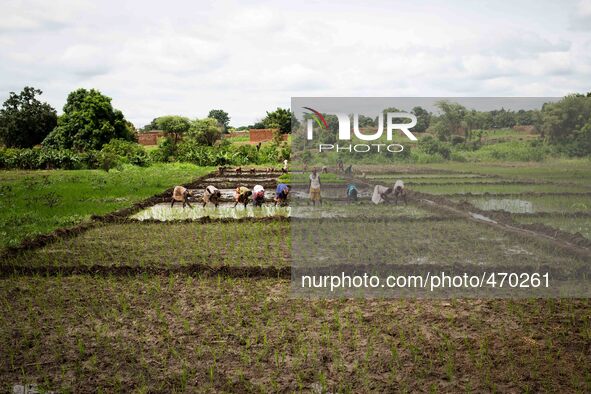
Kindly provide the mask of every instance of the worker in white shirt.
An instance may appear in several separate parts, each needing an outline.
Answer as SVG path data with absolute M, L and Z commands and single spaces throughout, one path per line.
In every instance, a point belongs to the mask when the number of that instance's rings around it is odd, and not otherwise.
M 379 204 L 384 203 L 389 200 L 388 199 L 389 195 L 391 194 L 393 189 L 385 186 L 380 185 L 376 185 L 372 196 L 372 202 L 375 204 Z
M 319 175 L 315 167 L 309 177 L 310 180 L 309 185 L 309 198 L 315 206 L 317 201 L 320 205 L 322 204 L 320 188 L 321 188 L 321 183 Z

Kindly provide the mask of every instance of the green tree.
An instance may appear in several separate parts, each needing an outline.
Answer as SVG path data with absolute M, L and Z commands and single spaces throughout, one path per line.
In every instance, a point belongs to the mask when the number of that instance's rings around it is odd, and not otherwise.
M 442 140 L 448 140 L 453 134 L 460 134 L 465 129 L 464 118 L 467 111 L 465 107 L 457 103 L 450 102 L 445 100 L 437 101 L 436 105 L 442 112 L 437 121 L 434 127 L 438 136 Z
M 230 120 L 229 114 L 223 110 L 219 109 L 211 109 L 208 115 L 208 118 L 211 118 L 216 119 L 222 128 L 223 133 L 227 133 Z
M 537 110 L 520 110 L 515 114 L 515 118 L 516 124 L 521 125 L 533 125 L 537 119 L 539 115 L 539 111 Z
M 192 122 L 189 118 L 175 115 L 170 115 L 166 116 L 163 116 L 156 119 L 156 123 L 157 129 L 162 130 L 170 136 L 172 136 L 172 140 L 175 145 L 182 136 L 190 130 L 192 126 Z
M 415 106 L 410 112 L 415 115 L 417 119 L 417 124 L 413 127 L 413 131 L 420 132 L 425 132 L 429 128 L 431 120 L 431 113 L 420 106 Z
M 58 119 L 58 125 L 44 140 L 43 144 L 52 147 L 74 149 L 81 151 L 90 150 L 100 150 L 102 146 L 115 138 L 130 141 L 135 141 L 135 134 L 124 117 L 121 111 L 113 108 L 111 104 L 111 98 L 102 94 L 97 90 L 78 89 L 69 94 L 63 109 L 64 113 Z
M 291 127 L 292 115 L 290 110 L 288 109 L 277 108 L 275 111 L 266 113 L 266 117 L 262 121 L 266 128 L 278 128 L 283 133 L 291 133 Z
M 495 110 L 491 111 L 493 118 L 493 128 L 509 128 L 513 127 L 516 123 L 516 116 L 512 111 L 501 108 L 501 110 Z
M 587 97 L 583 95 L 569 95 L 555 103 L 547 103 L 543 106 L 540 117 L 539 129 L 549 142 L 562 148 L 568 155 L 583 156 L 591 154 L 591 97 Z
M 157 122 L 158 118 L 154 118 L 151 122 L 147 124 L 139 130 L 144 131 L 148 131 L 157 130 L 158 127 Z
M 213 146 L 217 140 L 221 138 L 221 127 L 216 119 L 212 118 L 204 118 L 206 119 L 195 120 L 192 124 L 190 129 L 187 135 L 198 143 L 202 145 Z
M 57 124 L 57 115 L 55 109 L 51 107 L 48 103 L 41 102 L 34 96 L 43 94 L 41 90 L 30 87 L 25 87 L 19 95 L 14 92 L 10 92 L 9 98 L 4 102 L 2 109 L 0 109 L 0 140 L 6 147 L 17 147 L 22 148 L 31 147 L 42 142 L 49 133 L 54 129 Z

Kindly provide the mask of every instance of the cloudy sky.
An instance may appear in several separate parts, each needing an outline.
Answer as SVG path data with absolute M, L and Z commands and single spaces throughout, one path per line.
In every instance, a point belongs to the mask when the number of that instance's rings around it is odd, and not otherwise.
M 168 1 L 1 0 L 0 6 L 0 100 L 28 85 L 43 89 L 43 97 L 61 112 L 68 92 L 79 87 L 96 88 L 113 98 L 113 103 L 137 126 L 142 126 L 155 117 L 169 113 L 202 118 L 214 107 L 229 111 L 234 126 L 250 124 L 278 106 L 289 107 L 291 96 L 553 96 L 591 91 L 591 0 L 542 1 L 538 0 L 486 1 L 339 1 L 329 6 L 328 2 L 262 1 Z

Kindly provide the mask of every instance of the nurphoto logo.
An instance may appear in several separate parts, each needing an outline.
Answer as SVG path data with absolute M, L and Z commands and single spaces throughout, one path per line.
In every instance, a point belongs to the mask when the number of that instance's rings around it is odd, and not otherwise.
M 353 122 L 353 127 L 351 128 L 351 115 L 343 112 L 335 112 L 330 114 L 335 115 L 338 120 L 338 140 L 343 141 L 352 141 L 351 130 L 352 128 L 355 138 L 362 141 L 377 141 L 382 139 L 384 131 L 384 114 L 386 117 L 386 141 L 391 142 L 393 139 L 393 131 L 400 130 L 410 141 L 417 141 L 416 136 L 409 130 L 417 124 L 417 119 L 414 114 L 403 112 L 395 112 L 379 113 L 377 117 L 378 126 L 376 131 L 370 134 L 361 132 L 359 125 L 359 113 L 352 114 Z M 353 152 L 362 153 L 374 150 L 378 152 L 386 151 L 394 153 L 402 152 L 405 148 L 398 143 L 388 144 L 383 143 L 346 145 L 319 143 L 319 152 L 334 150 L 338 152 Z M 311 116 L 307 121 L 307 140 L 313 140 L 314 136 L 314 123 L 318 128 L 328 130 L 328 123 L 322 113 L 310 107 L 302 107 L 312 112 L 307 114 Z M 410 122 L 402 123 L 397 123 L 403 119 L 410 119 Z

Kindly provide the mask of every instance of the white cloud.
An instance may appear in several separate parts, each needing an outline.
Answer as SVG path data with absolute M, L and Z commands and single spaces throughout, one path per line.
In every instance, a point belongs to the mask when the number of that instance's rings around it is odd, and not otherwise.
M 571 15 L 571 27 L 575 30 L 591 30 L 591 0 L 579 0 L 574 11 Z
M 40 1 L 36 0 L 3 0 L 0 4 L 0 32 L 10 32 L 8 31 L 20 32 L 46 30 L 54 30 L 64 28 L 72 23 L 78 13 L 85 8 L 87 9 L 92 6 L 87 0 L 77 1 L 76 2 L 65 0 Z
M 290 96 L 417 96 L 448 95 L 486 96 L 559 95 L 587 89 L 591 73 L 591 42 L 583 32 L 570 30 L 574 21 L 586 17 L 589 2 L 565 3 L 519 1 L 476 4 L 467 0 L 443 4 L 425 0 L 413 4 L 378 0 L 368 5 L 346 0 L 338 4 L 253 1 L 192 2 L 188 1 L 152 2 L 106 0 L 99 3 L 82 3 L 74 1 L 43 2 L 39 0 L 1 2 L 0 11 L 7 16 L 0 21 L 0 93 L 7 97 L 9 91 L 32 85 L 44 90 L 46 99 L 60 110 L 69 91 L 80 87 L 97 88 L 113 98 L 113 103 L 139 126 L 159 115 L 177 113 L 193 117 L 205 116 L 211 108 L 223 108 L 230 113 L 234 125 L 250 124 L 278 106 L 289 106 Z

